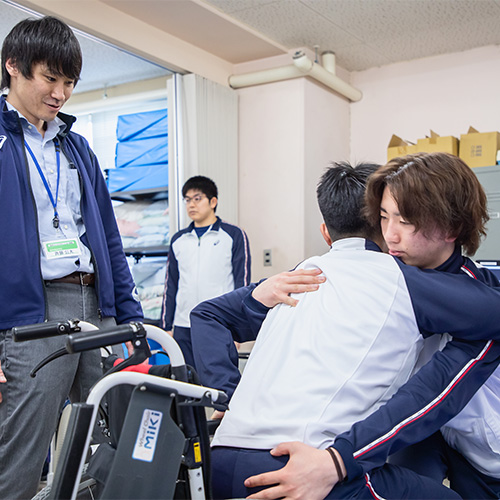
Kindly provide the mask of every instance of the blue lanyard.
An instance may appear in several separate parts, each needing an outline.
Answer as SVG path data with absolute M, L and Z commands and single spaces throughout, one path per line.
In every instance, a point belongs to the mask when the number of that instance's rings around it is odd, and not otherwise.
M 26 149 L 27 149 L 38 171 L 51 202 L 54 210 L 53 226 L 57 229 L 59 226 L 59 219 L 57 209 L 57 203 L 59 187 L 60 175 L 60 148 L 58 140 L 55 137 L 53 140 L 55 146 L 57 166 L 57 174 L 56 189 L 55 200 L 51 191 L 46 178 L 33 152 L 26 141 L 24 141 Z

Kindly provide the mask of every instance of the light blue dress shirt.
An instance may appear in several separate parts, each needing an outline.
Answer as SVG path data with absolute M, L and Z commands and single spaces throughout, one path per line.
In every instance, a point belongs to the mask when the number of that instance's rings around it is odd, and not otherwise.
M 51 280 L 66 276 L 76 271 L 93 274 L 94 270 L 91 260 L 91 251 L 81 242 L 81 237 L 85 232 L 80 206 L 81 194 L 78 171 L 68 160 L 61 151 L 60 158 L 60 171 L 57 207 L 59 221 L 59 227 L 55 228 L 53 224 L 54 214 L 54 208 L 41 177 L 31 156 L 26 148 L 26 156 L 28 160 L 31 186 L 37 210 L 41 265 L 42 276 L 44 280 Z M 66 126 L 63 121 L 56 117 L 53 121 L 47 123 L 47 128 L 43 137 L 34 125 L 30 124 L 19 112 L 26 142 L 34 155 L 45 177 L 54 199 L 56 194 L 57 182 L 57 157 L 53 139 L 57 136 L 60 130 Z M 76 239 L 79 244 L 79 255 L 73 255 L 48 259 L 45 249 L 47 242 L 67 240 Z M 8 101 L 7 105 L 10 110 L 16 110 Z

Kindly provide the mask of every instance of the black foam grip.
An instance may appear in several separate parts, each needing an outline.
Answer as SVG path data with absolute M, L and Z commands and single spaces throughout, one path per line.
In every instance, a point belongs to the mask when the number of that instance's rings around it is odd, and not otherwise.
M 120 325 L 108 330 L 98 330 L 90 332 L 85 332 L 69 335 L 66 341 L 66 348 L 69 353 L 74 353 L 122 343 L 132 340 L 137 329 L 130 325 Z
M 64 334 L 69 334 L 71 331 L 71 327 L 69 322 L 57 321 L 47 322 L 22 326 L 12 328 L 13 338 L 15 342 L 20 342 L 56 336 Z

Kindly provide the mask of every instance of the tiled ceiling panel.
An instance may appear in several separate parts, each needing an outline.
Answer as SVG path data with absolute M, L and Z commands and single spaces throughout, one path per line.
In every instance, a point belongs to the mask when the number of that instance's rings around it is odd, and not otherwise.
M 360 39 L 352 34 L 344 28 L 332 22 L 324 16 L 319 14 L 298 0 L 288 0 L 262 4 L 253 8 L 231 13 L 232 16 L 285 46 L 289 48 L 304 46 L 311 47 L 318 43 L 319 32 L 324 40 L 337 47 L 362 43 Z
M 446 53 L 457 52 L 483 46 L 500 44 L 500 4 L 498 0 L 204 0 L 212 5 L 288 48 L 319 45 L 320 51 L 332 50 L 337 54 L 337 62 L 349 70 L 361 70 L 385 64 Z

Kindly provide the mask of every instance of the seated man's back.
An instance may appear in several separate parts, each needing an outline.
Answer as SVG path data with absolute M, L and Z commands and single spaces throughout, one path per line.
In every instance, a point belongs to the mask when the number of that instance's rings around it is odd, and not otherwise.
M 337 240 L 327 254 L 306 260 L 300 267 L 321 269 L 327 279 L 318 291 L 304 295 L 295 308 L 281 304 L 269 313 L 261 329 L 242 378 L 214 440 L 213 446 L 270 449 L 282 442 L 298 440 L 318 448 L 326 447 L 336 435 L 349 429 L 353 422 L 364 418 L 389 399 L 410 376 L 422 343 L 405 280 L 400 268 L 392 257 L 382 253 L 372 242 L 357 237 Z M 381 366 L 383 359 L 391 361 Z M 329 429 L 328 436 L 323 429 Z

